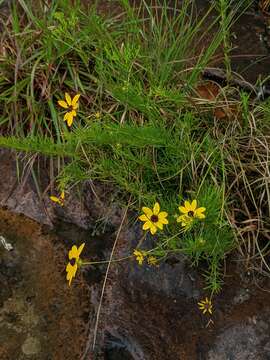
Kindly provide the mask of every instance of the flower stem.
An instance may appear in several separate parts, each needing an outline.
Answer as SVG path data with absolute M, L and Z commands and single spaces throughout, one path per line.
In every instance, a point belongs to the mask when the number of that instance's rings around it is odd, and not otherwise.
M 111 262 L 119 262 L 125 260 L 126 260 L 133 257 L 132 255 L 128 256 L 122 258 L 109 260 L 95 261 L 91 261 L 87 262 L 86 260 L 86 262 L 84 261 L 82 262 L 82 266 L 87 265 L 104 264 Z

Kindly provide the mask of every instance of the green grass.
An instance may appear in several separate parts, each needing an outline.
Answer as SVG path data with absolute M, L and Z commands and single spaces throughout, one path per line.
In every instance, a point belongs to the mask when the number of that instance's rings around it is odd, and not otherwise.
M 67 159 L 57 178 L 59 189 L 67 189 L 87 179 L 98 180 L 114 186 L 120 206 L 132 196 L 132 209 L 139 215 L 142 206 L 152 207 L 157 200 L 168 213 L 170 222 L 165 231 L 158 233 L 157 246 L 150 252 L 163 260 L 172 254 L 185 253 L 196 267 L 206 262 L 209 268 L 201 267 L 206 279 L 206 286 L 213 292 L 219 291 L 222 283 L 223 263 L 227 254 L 237 247 L 249 266 L 259 267 L 269 250 L 263 241 L 268 235 L 269 204 L 268 177 L 268 124 L 269 104 L 258 106 L 250 101 L 249 95 L 226 87 L 216 101 L 210 101 L 199 98 L 196 88 L 201 79 L 200 74 L 211 62 L 217 51 L 223 48 L 227 75 L 231 77 L 229 36 L 231 25 L 247 5 L 246 0 L 234 7 L 230 1 L 221 0 L 214 4 L 218 12 L 213 23 L 209 24 L 209 14 L 215 9 L 211 8 L 202 16 L 197 16 L 192 1 L 184 1 L 182 7 L 168 8 L 164 2 L 156 9 L 143 0 L 138 8 L 132 8 L 126 0 L 121 1 L 116 15 L 104 16 L 95 7 L 83 9 L 79 1 L 71 10 L 69 1 L 61 0 L 53 1 L 51 7 L 44 10 L 43 2 L 19 0 L 12 8 L 11 21 L 6 19 L 0 41 L 5 50 L 0 59 L 0 146 Z M 196 221 L 190 230 L 184 232 L 174 216 L 185 199 L 195 199 L 206 208 L 206 221 Z M 57 104 L 66 91 L 73 95 L 81 93 L 79 112 L 70 130 L 63 121 L 63 113 Z M 237 106 L 239 115 L 216 120 L 212 111 L 217 107 L 224 108 L 229 102 Z M 102 117 L 95 117 L 98 111 Z M 265 269 L 265 262 L 260 268 Z

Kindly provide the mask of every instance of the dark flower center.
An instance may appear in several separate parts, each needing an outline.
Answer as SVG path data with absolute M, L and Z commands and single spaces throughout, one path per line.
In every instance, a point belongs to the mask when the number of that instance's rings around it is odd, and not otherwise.
M 194 215 L 194 210 L 193 212 L 192 210 L 188 212 L 188 216 L 193 217 Z
M 76 260 L 77 259 L 73 258 L 70 260 L 70 263 L 73 267 L 76 263 Z
M 152 215 L 150 219 L 153 223 L 159 222 L 157 221 L 159 220 L 157 215 Z

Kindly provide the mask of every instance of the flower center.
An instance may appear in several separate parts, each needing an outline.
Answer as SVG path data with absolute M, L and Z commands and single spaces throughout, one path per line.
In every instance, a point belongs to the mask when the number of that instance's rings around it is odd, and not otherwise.
M 194 215 L 194 211 L 190 210 L 188 213 L 188 216 L 193 217 Z
M 70 112 L 74 111 L 73 110 L 73 106 L 71 105 L 69 105 L 68 110 Z
M 76 263 L 76 260 L 77 259 L 73 258 L 70 260 L 70 263 L 73 267 Z
M 150 219 L 153 223 L 159 222 L 158 221 L 159 219 L 157 215 L 152 215 Z

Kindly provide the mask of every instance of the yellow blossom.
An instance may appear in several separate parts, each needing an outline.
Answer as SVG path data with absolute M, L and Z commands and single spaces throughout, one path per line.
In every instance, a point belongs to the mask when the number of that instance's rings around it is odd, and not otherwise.
M 156 202 L 154 205 L 153 210 L 147 207 L 143 207 L 142 210 L 145 213 L 138 218 L 142 221 L 145 222 L 143 226 L 143 230 L 147 230 L 150 229 L 151 234 L 154 235 L 157 231 L 158 229 L 163 230 L 163 226 L 164 224 L 168 224 L 168 220 L 166 218 L 168 215 L 168 213 L 164 211 L 160 212 L 160 207 L 159 203 Z
M 200 300 L 202 301 L 198 302 L 199 309 L 204 313 L 202 314 L 206 314 L 208 311 L 212 316 L 213 309 L 213 305 L 211 301 L 212 300 L 209 300 L 206 296 L 205 300 Z
M 50 196 L 50 198 L 53 202 L 57 203 L 61 206 L 65 205 L 64 204 L 65 194 L 63 190 L 60 195 L 60 197 L 52 196 Z
M 99 111 L 95 113 L 95 117 L 96 119 L 100 119 L 101 117 L 101 111 L 100 113 Z
M 71 126 L 73 122 L 73 118 L 77 115 L 77 110 L 79 105 L 78 102 L 80 95 L 81 94 L 76 94 L 72 100 L 71 97 L 68 93 L 65 93 L 65 100 L 59 100 L 58 103 L 60 106 L 67 110 L 67 111 L 64 117 L 64 121 L 67 121 L 67 125 L 70 127 Z
M 205 207 L 201 207 L 197 208 L 197 200 L 194 200 L 190 203 L 189 201 L 185 201 L 183 206 L 179 206 L 179 210 L 182 214 L 177 218 L 177 222 L 180 222 L 182 226 L 187 227 L 191 226 L 192 223 L 195 218 L 201 219 L 205 219 L 205 214 L 202 213 L 205 212 L 206 208 Z
M 70 251 L 69 252 L 69 258 L 70 262 L 68 263 L 66 267 L 66 271 L 67 273 L 66 278 L 69 282 L 69 287 L 71 284 L 72 280 L 75 276 L 78 268 L 81 264 L 82 263 L 80 257 L 81 252 L 82 252 L 85 245 L 85 243 L 82 243 L 79 247 L 78 249 L 76 245 L 73 245 Z
M 186 215 L 181 215 L 177 218 L 177 222 L 180 222 L 182 226 L 186 228 L 187 229 L 192 225 L 193 219 L 190 217 Z
M 139 265 L 142 265 L 143 262 L 146 255 L 147 254 L 143 251 L 135 249 L 133 252 L 133 254 L 135 257 Z
M 153 266 L 157 265 L 157 258 L 151 255 L 152 256 L 149 256 L 147 260 L 148 264 L 149 265 L 153 265 Z

